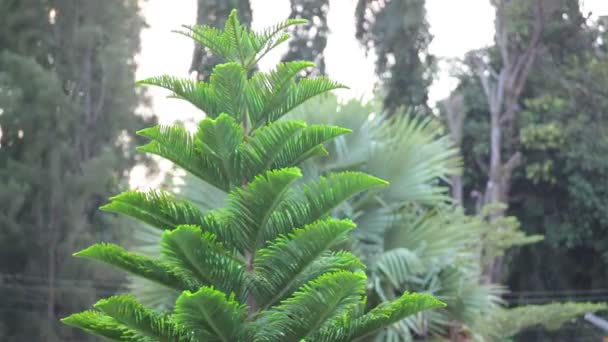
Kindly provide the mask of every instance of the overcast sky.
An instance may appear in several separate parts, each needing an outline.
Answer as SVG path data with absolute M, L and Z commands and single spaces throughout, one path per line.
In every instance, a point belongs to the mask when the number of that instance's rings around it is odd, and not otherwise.
M 194 23 L 196 15 L 196 0 L 148 0 L 143 3 L 142 10 L 149 27 L 142 32 L 142 49 L 138 59 L 137 79 L 164 74 L 187 77 L 192 55 L 193 43 L 188 38 L 171 33 L 181 25 Z M 426 0 L 428 20 L 433 38 L 429 51 L 442 59 L 462 58 L 467 51 L 492 44 L 493 35 L 493 9 L 490 5 L 490 0 Z M 330 77 L 350 87 L 350 90 L 337 90 L 337 94 L 342 98 L 359 97 L 370 98 L 375 81 L 373 58 L 365 56 L 364 52 L 355 38 L 354 13 L 356 0 L 330 0 L 330 9 L 328 19 L 331 32 L 325 52 L 327 71 Z M 169 124 L 177 120 L 202 120 L 202 114 L 186 102 L 167 98 L 168 92 L 157 88 L 150 88 L 149 92 L 152 97 L 153 105 L 150 110 L 159 117 L 160 124 Z M 253 29 L 262 29 L 286 18 L 289 14 L 289 0 L 251 0 L 253 9 Z M 449 76 L 447 62 L 440 62 L 439 76 L 430 89 L 430 105 L 448 95 L 457 82 Z M 144 178 L 144 168 L 136 168 L 133 172 L 131 186 L 135 188 L 146 189 L 161 181 L 162 175 L 153 180 Z M 584 0 L 584 11 L 592 11 L 597 15 L 608 15 L 608 0 Z M 261 69 L 271 68 L 276 64 L 285 50 L 278 49 L 261 62 Z M 171 163 L 160 163 L 161 169 L 167 170 Z
M 169 32 L 185 24 L 194 23 L 196 14 L 196 0 L 147 0 L 143 6 L 143 13 L 150 27 L 142 32 L 142 50 L 138 60 L 138 79 L 163 74 L 187 77 L 190 64 L 193 44 L 189 39 Z M 493 34 L 493 10 L 489 0 L 426 0 L 427 13 L 433 40 L 430 47 L 430 52 L 443 59 L 462 57 L 467 51 L 492 44 Z M 369 98 L 375 82 L 373 59 L 367 56 L 354 37 L 354 18 L 355 0 L 330 0 L 330 8 L 328 19 L 331 32 L 325 52 L 328 73 L 330 77 L 350 87 L 348 91 L 342 90 L 336 92 L 343 98 L 364 96 Z M 162 123 L 169 123 L 177 119 L 197 118 L 198 114 L 187 104 L 180 101 L 165 98 L 166 92 L 159 89 L 150 89 L 153 99 L 153 110 L 159 117 Z M 253 9 L 253 29 L 260 29 L 285 19 L 289 14 L 289 0 L 251 0 Z M 430 90 L 430 104 L 446 96 L 455 85 L 455 81 L 449 75 L 447 62 L 441 62 L 438 78 L 433 84 Z M 595 15 L 608 15 L 608 0 L 584 0 L 583 5 L 584 11 L 593 11 Z M 266 69 L 275 65 L 285 49 L 278 49 L 261 62 L 261 68 Z

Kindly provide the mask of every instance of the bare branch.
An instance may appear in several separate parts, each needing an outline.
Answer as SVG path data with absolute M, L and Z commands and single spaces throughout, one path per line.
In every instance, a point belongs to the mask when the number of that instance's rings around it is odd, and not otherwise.
M 103 64 L 100 63 L 101 72 L 100 75 L 100 84 L 99 97 L 97 102 L 92 113 L 92 115 L 90 123 L 94 125 L 103 109 L 105 103 L 106 97 L 107 84 L 105 74 L 103 70 Z
M 489 171 L 489 166 L 482 160 L 481 160 L 479 156 L 475 155 L 474 156 L 474 160 L 477 165 L 484 174 L 487 174 Z
M 532 36 L 526 49 L 520 57 L 517 64 L 514 68 L 513 73 L 514 74 L 512 87 L 514 96 L 518 98 L 522 91 L 540 46 L 542 35 L 544 28 L 544 18 L 543 1 L 535 1 L 536 5 L 534 9 L 535 13 L 534 17 L 533 30 Z
M 507 79 L 509 75 L 508 69 L 504 68 L 503 68 L 500 73 L 498 80 L 497 78 L 496 92 L 496 96 L 495 103 L 496 101 L 494 112 L 498 112 L 502 109 L 504 101 L 505 96 L 505 84 L 507 83 Z
M 485 94 L 489 102 L 492 97 L 492 92 L 490 83 L 489 76 L 486 72 L 487 70 L 487 66 L 484 62 L 480 56 L 474 55 L 471 59 L 474 65 L 474 71 L 476 75 L 477 75 L 479 79 Z
M 462 139 L 462 131 L 464 120 L 465 115 L 464 100 L 464 96 L 459 93 L 453 93 L 445 100 L 441 102 L 445 110 L 449 130 L 452 138 L 457 145 L 460 146 Z
M 508 49 L 508 35 L 506 31 L 505 24 L 504 1 L 499 1 L 496 5 L 497 9 L 496 13 L 495 26 L 495 39 L 496 43 L 499 48 L 503 64 L 505 65 L 509 65 L 510 61 Z
M 507 183 L 510 182 L 511 176 L 514 169 L 520 165 L 521 165 L 522 159 L 522 154 L 520 151 L 516 151 L 503 166 L 502 171 L 502 176 L 503 180 L 507 182 Z

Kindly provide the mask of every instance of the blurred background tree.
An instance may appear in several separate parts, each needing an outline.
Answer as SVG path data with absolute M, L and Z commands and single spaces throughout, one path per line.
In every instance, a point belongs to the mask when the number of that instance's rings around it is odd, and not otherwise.
M 114 292 L 124 281 L 101 268 L 74 260 L 70 254 L 96 240 L 116 241 L 123 238 L 123 230 L 117 228 L 117 221 L 109 215 L 100 215 L 97 209 L 112 194 L 128 186 L 129 171 L 136 161 L 132 147 L 136 139 L 132 132 L 144 125 L 143 118 L 134 114 L 138 105 L 143 104 L 144 97 L 134 89 L 135 55 L 139 49 L 139 33 L 144 23 L 138 12 L 137 1 L 1 0 L 0 8 L 0 294 L 1 337 L 3 341 L 86 341 L 87 337 L 59 324 L 58 319 L 71 312 L 87 307 L 101 296 Z
M 518 99 L 513 102 L 513 117 L 500 121 L 503 155 L 520 155 L 519 165 L 513 168 L 508 194 L 503 201 L 509 205 L 508 214 L 516 216 L 527 233 L 545 235 L 544 241 L 512 252 L 507 258 L 504 271 L 499 274 L 514 292 L 505 297 L 513 304 L 535 304 L 561 300 L 588 300 L 605 301 L 608 297 L 605 285 L 608 279 L 606 199 L 608 179 L 605 157 L 608 148 L 606 112 L 607 108 L 608 65 L 606 23 L 602 21 L 592 22 L 582 13 L 579 2 L 575 0 L 551 1 L 552 8 L 545 18 L 543 34 L 539 39 L 538 50 L 525 84 Z M 463 182 L 464 203 L 468 209 L 474 211 L 481 194 L 485 189 L 489 171 L 491 126 L 488 101 L 477 71 L 478 61 L 471 57 L 480 55 L 479 50 L 465 60 L 459 76 L 460 83 L 450 98 L 463 98 L 459 111 L 443 105 L 443 116 L 446 122 L 455 117 L 463 121 L 460 144 L 465 163 Z M 580 324 L 552 334 L 539 330 L 532 330 L 520 336 L 521 340 L 576 340 L 576 336 L 591 334 L 589 324 Z M 520 30 L 521 42 L 529 38 L 526 24 L 531 12 L 522 7 L 530 2 L 524 2 L 518 7 L 509 7 L 504 18 L 507 30 Z M 481 52 L 487 64 L 496 68 L 503 61 L 498 44 Z
M 379 94 L 383 99 L 384 107 L 390 114 L 401 107 L 417 109 L 428 109 L 428 89 L 432 82 L 435 74 L 435 57 L 427 51 L 432 38 L 426 18 L 425 0 L 358 0 L 356 11 L 356 36 L 365 48 L 376 55 L 376 72 L 379 78 Z
M 289 47 L 287 52 L 282 59 L 285 61 L 302 60 L 312 61 L 316 64 L 315 73 L 323 75 L 326 71 L 324 52 L 326 46 L 329 29 L 327 19 L 327 14 L 329 10 L 329 0 L 291 0 L 290 3 L 291 10 L 289 18 L 303 18 L 309 21 L 307 24 L 298 26 L 293 29 L 291 33 L 292 37 L 289 42 Z
M 239 17 L 243 25 L 250 26 L 252 21 L 252 10 L 249 0 L 197 0 L 197 9 L 196 24 L 209 26 L 219 28 L 223 28 L 228 17 L 232 9 L 238 9 Z M 207 80 L 210 75 L 213 66 L 221 62 L 220 58 L 211 54 L 208 48 L 195 45 L 193 55 L 190 72 L 196 72 L 197 76 L 199 80 Z M 184 23 L 185 26 L 191 23 Z
M 292 38 L 289 42 L 288 50 L 283 57 L 283 61 L 304 60 L 312 61 L 316 64 L 315 73 L 320 74 L 325 74 L 325 67 L 324 50 L 326 46 L 329 32 L 327 20 L 327 15 L 329 8 L 329 0 L 290 0 L 290 11 L 289 18 L 303 18 L 309 21 L 307 25 L 300 25 L 291 29 Z M 253 15 L 250 0 L 198 0 L 196 25 L 207 25 L 218 28 L 223 27 L 230 11 L 233 7 L 238 10 L 241 21 L 244 25 L 251 26 Z M 217 57 L 213 57 L 207 49 L 195 46 L 190 71 L 195 71 L 201 80 L 207 79 L 213 66 L 221 62 Z

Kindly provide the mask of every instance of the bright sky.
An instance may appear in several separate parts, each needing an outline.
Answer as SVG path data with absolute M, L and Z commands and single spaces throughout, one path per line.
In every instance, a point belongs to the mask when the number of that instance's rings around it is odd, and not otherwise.
M 467 51 L 492 44 L 493 35 L 493 10 L 489 0 L 426 0 L 427 15 L 434 38 L 430 47 L 430 52 L 441 58 L 439 76 L 430 89 L 430 105 L 448 95 L 455 85 L 455 80 L 450 77 L 448 59 L 463 57 Z M 196 0 L 148 0 L 143 3 L 143 13 L 150 27 L 142 32 L 142 50 L 138 60 L 138 79 L 163 74 L 187 77 L 190 64 L 193 44 L 186 38 L 170 32 L 181 25 L 194 23 L 196 14 Z M 348 91 L 342 90 L 338 93 L 342 98 L 359 97 L 370 97 L 376 79 L 374 74 L 373 57 L 367 57 L 354 36 L 354 13 L 356 0 L 331 0 L 328 20 L 331 32 L 325 53 L 328 73 L 330 77 L 350 87 Z M 198 114 L 187 104 L 180 101 L 165 98 L 166 91 L 151 88 L 150 92 L 153 98 L 153 110 L 162 123 L 170 123 L 177 119 L 195 118 Z M 251 0 L 254 13 L 253 29 L 260 29 L 285 19 L 289 14 L 289 0 Z M 593 11 L 595 15 L 608 15 L 608 0 L 583 0 L 584 11 Z M 261 62 L 261 69 L 271 68 L 278 61 L 285 49 L 278 49 Z
M 492 44 L 494 30 L 493 26 L 494 14 L 489 0 L 426 0 L 427 14 L 431 32 L 434 37 L 429 51 L 441 59 L 439 74 L 430 90 L 430 105 L 447 96 L 456 84 L 455 78 L 450 77 L 448 59 L 462 58 L 467 51 Z M 196 0 L 148 0 L 142 3 L 142 10 L 149 27 L 142 32 L 142 50 L 138 58 L 137 79 L 164 74 L 187 77 L 192 55 L 193 43 L 187 38 L 170 32 L 181 25 L 194 23 L 196 16 Z M 371 96 L 375 81 L 373 57 L 367 57 L 355 38 L 354 13 L 356 0 L 330 0 L 330 10 L 328 16 L 329 26 L 331 31 L 325 53 L 328 74 L 333 79 L 352 88 L 338 91 L 338 95 L 343 98 L 362 97 L 367 98 Z M 201 114 L 190 105 L 182 101 L 166 98 L 167 92 L 161 89 L 149 88 L 153 103 L 151 110 L 158 116 L 161 123 L 168 124 L 178 120 L 201 119 Z M 286 18 L 289 14 L 289 0 L 251 0 L 253 11 L 253 29 L 262 29 Z M 584 12 L 592 11 L 595 18 L 599 15 L 608 15 L 608 0 L 582 0 Z M 275 65 L 285 50 L 277 49 L 259 64 L 262 69 L 267 69 Z

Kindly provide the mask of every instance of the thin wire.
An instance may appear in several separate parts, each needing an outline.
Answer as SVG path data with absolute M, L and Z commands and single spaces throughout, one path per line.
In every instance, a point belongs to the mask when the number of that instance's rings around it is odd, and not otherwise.
M 78 286 L 67 286 L 63 285 L 61 286 L 54 286 L 53 289 L 55 290 L 67 292 L 76 292 L 96 294 L 109 296 L 114 295 L 118 292 L 120 292 L 120 288 L 113 291 L 109 290 L 104 290 L 92 288 L 85 288 Z M 22 285 L 0 284 L 0 288 L 21 290 L 34 291 L 46 292 L 50 289 L 48 286 L 40 285 Z
M 87 285 L 91 283 L 95 284 L 106 285 L 110 287 L 119 285 L 127 283 L 128 281 L 123 282 L 117 281 L 90 280 L 84 279 L 55 278 L 55 282 L 81 283 L 87 284 Z M 22 280 L 33 281 L 37 281 L 41 282 L 48 283 L 49 279 L 48 277 L 36 276 L 17 274 L 10 274 L 0 273 L 0 280 L 9 280 L 9 281 L 17 279 Z
M 537 294 L 541 293 L 543 294 L 566 293 L 586 293 L 607 292 L 608 294 L 608 288 L 599 288 L 597 289 L 576 289 L 554 290 L 540 290 L 518 291 L 513 291 L 507 292 L 507 295 L 511 294 L 515 295 L 520 294 Z

